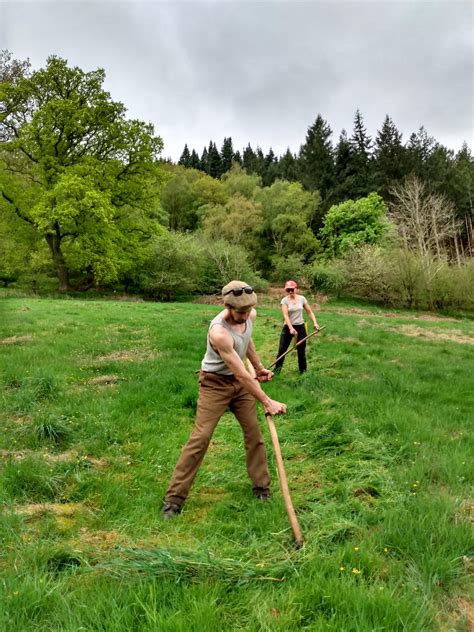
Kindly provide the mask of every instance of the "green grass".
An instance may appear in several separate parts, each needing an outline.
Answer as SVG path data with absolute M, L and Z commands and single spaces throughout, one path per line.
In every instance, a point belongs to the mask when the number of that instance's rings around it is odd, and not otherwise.
M 229 413 L 222 418 L 182 514 L 169 524 L 159 520 L 162 499 L 176 460 L 193 424 L 197 391 L 196 373 L 204 351 L 208 322 L 219 310 L 218 306 L 95 300 L 54 300 L 19 297 L 0 300 L 0 501 L 0 630 L 50 630 L 263 631 L 321 630 L 342 631 L 469 630 L 473 624 L 472 587 L 473 552 L 472 431 L 474 400 L 472 387 L 474 322 L 466 317 L 436 318 L 412 312 L 387 312 L 369 305 L 333 301 L 316 314 L 326 329 L 308 343 L 308 371 L 302 379 L 297 372 L 296 354 L 289 354 L 281 374 L 265 387 L 270 396 L 288 403 L 289 413 L 276 421 L 292 497 L 305 541 L 304 549 L 296 550 L 278 485 L 268 429 L 261 413 L 273 478 L 274 500 L 264 504 L 254 500 L 247 477 L 240 427 Z M 281 325 L 278 304 L 268 299 L 260 308 L 254 338 L 266 365 L 274 360 Z

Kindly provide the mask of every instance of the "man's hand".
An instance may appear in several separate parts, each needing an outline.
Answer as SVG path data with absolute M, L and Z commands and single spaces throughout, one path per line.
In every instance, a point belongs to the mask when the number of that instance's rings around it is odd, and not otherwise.
M 265 413 L 268 413 L 273 416 L 274 415 L 283 414 L 287 412 L 287 408 L 286 404 L 273 400 L 269 399 L 265 406 Z
M 257 371 L 256 370 L 256 375 L 258 382 L 267 382 L 271 380 L 273 376 L 274 375 L 272 371 L 271 371 L 267 369 L 263 368 Z

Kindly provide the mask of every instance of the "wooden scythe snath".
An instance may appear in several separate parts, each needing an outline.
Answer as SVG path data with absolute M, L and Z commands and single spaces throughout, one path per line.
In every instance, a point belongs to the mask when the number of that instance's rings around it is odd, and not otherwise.
M 293 346 L 278 357 L 268 368 L 269 370 L 276 365 L 276 364 L 280 359 L 284 357 L 289 353 L 293 351 L 301 344 L 324 329 L 326 326 L 324 325 L 294 344 Z
M 278 436 L 273 418 L 269 412 L 265 412 L 265 414 L 268 424 L 274 451 L 277 464 L 277 468 L 280 486 L 282 493 L 286 509 L 297 547 L 300 548 L 304 545 L 304 542 L 295 511 L 292 503 L 282 457 Z M 249 373 L 255 378 L 256 376 L 253 366 L 247 361 Z

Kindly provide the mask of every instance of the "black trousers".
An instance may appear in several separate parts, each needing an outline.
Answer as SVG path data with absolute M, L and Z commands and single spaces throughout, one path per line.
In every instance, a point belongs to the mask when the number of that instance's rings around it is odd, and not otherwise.
M 288 326 L 285 323 L 280 336 L 279 348 L 277 356 L 278 357 L 287 351 L 288 348 L 294 337 L 290 333 Z M 298 366 L 300 373 L 305 372 L 307 368 L 306 355 L 305 351 L 306 347 L 306 341 L 296 347 L 298 359 Z M 297 333 L 297 342 L 301 340 L 307 336 L 306 326 L 304 324 L 293 326 Z M 275 365 L 275 372 L 279 372 L 283 366 L 285 358 L 281 358 Z

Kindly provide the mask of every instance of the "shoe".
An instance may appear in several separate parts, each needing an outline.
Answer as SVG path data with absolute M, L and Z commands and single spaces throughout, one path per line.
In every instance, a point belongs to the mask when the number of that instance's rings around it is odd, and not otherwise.
M 166 521 L 171 520 L 172 518 L 180 513 L 182 508 L 178 505 L 174 503 L 166 502 L 164 503 L 162 514 L 162 519 Z
M 263 502 L 265 502 L 271 500 L 272 495 L 270 489 L 263 489 L 262 488 L 254 490 L 254 494 L 257 499 Z

